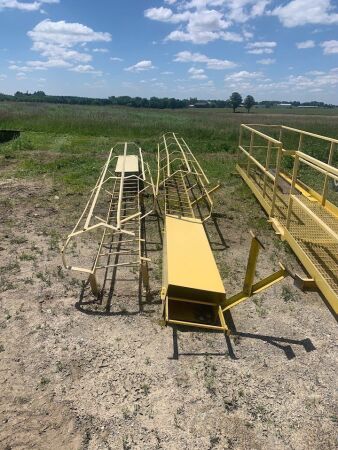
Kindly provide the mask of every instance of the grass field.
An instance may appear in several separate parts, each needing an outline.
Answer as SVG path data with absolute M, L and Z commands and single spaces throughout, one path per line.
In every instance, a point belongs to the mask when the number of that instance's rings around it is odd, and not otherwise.
M 114 143 L 127 140 L 135 141 L 150 155 L 155 153 L 158 136 L 164 132 L 173 130 L 185 137 L 194 152 L 208 154 L 221 152 L 229 155 L 230 164 L 238 143 L 239 124 L 246 123 L 281 124 L 332 137 L 338 137 L 338 109 L 271 109 L 267 110 L 257 109 L 249 114 L 242 112 L 234 114 L 226 109 L 158 110 L 147 110 L 126 108 L 20 103 L 0 103 L 0 129 L 13 129 L 22 131 L 20 138 L 0 146 L 2 162 L 11 174 L 19 177 L 49 175 L 56 180 L 61 180 L 64 185 L 86 185 L 93 180 L 92 175 L 96 176 L 101 160 Z M 215 166 L 215 176 L 221 175 Z
M 175 131 L 183 136 L 200 161 L 212 184 L 219 180 L 223 185 L 215 194 L 215 213 L 206 224 L 206 231 L 226 290 L 230 295 L 241 290 L 250 244 L 249 228 L 259 235 L 264 245 L 255 274 L 261 279 L 277 269 L 280 260 L 293 272 L 306 275 L 287 244 L 276 237 L 261 207 L 240 177 L 235 175 L 236 153 L 240 123 L 283 124 L 338 138 L 338 110 L 256 110 L 251 114 L 233 114 L 227 110 L 135 110 L 128 108 L 94 107 L 12 103 L 0 103 L 0 129 L 21 130 L 20 138 L 0 144 L 0 386 L 0 447 L 6 449 L 58 449 L 76 450 L 119 449 L 174 450 L 181 449 L 220 450 L 334 450 L 338 417 L 333 390 L 337 380 L 337 324 L 317 292 L 301 293 L 290 278 L 234 308 L 232 315 L 237 331 L 230 337 L 201 330 L 174 330 L 161 327 L 161 278 L 162 244 L 161 223 L 156 213 L 147 218 L 147 251 L 151 259 L 150 270 L 151 295 L 148 299 L 131 280 L 122 279 L 113 286 L 113 298 L 110 305 L 98 302 L 90 293 L 81 276 L 62 267 L 59 246 L 74 226 L 112 146 L 118 141 L 133 140 L 142 146 L 145 157 L 154 168 L 158 135 L 166 131 Z M 97 240 L 86 241 L 86 256 L 94 255 L 97 250 Z M 326 149 L 309 144 L 309 151 L 325 159 Z M 82 249 L 80 245 L 69 250 L 75 255 Z

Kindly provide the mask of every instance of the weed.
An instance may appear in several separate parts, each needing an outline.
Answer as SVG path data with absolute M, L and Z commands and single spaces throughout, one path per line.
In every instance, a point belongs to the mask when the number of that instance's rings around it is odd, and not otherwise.
M 14 290 L 15 288 L 14 284 L 11 282 L 2 277 L 0 277 L 0 292 L 5 292 L 10 290 Z
M 29 254 L 25 253 L 24 253 L 18 257 L 22 261 L 29 261 L 36 260 L 36 256 L 34 255 Z
M 45 283 L 46 283 L 46 285 L 50 287 L 51 286 L 51 282 L 50 277 L 46 272 L 45 274 L 42 272 L 38 272 L 36 275 L 38 279 L 39 279 Z
M 3 274 L 9 272 L 16 272 L 20 270 L 20 266 L 18 262 L 19 261 L 13 261 L 15 262 L 10 262 L 7 266 L 1 267 L 0 268 L 0 274 Z
M 57 361 L 56 364 L 56 372 L 61 372 L 65 369 L 64 368 L 63 364 L 59 361 Z
M 282 296 L 283 300 L 287 303 L 288 302 L 296 301 L 296 293 L 289 287 L 284 285 L 282 288 Z
M 5 348 L 3 344 L 0 344 L 0 353 L 5 351 Z
M 129 442 L 129 438 L 125 436 L 123 436 L 122 442 L 123 450 L 131 450 L 132 448 L 131 444 Z
M 141 385 L 141 388 L 144 395 L 148 395 L 150 391 L 150 389 L 149 385 L 145 383 L 146 384 Z
M 19 245 L 24 244 L 28 242 L 28 239 L 24 237 L 18 236 L 17 237 L 13 237 L 10 241 L 11 244 L 14 245 Z
M 64 279 L 65 277 L 65 275 L 62 267 L 61 266 L 57 266 L 57 275 L 59 279 Z
M 38 247 L 34 244 L 33 244 L 30 249 L 32 250 L 30 251 L 33 251 L 41 255 L 43 254 L 43 250 Z
M 45 386 L 49 384 L 51 380 L 49 378 L 42 376 L 40 380 L 40 386 L 44 387 Z
M 54 230 L 48 235 L 50 235 L 49 244 L 49 250 L 54 251 L 60 250 L 59 249 L 60 234 Z
M 212 394 L 216 393 L 215 392 L 215 386 L 214 386 L 216 374 L 216 369 L 215 365 L 211 364 L 209 364 L 205 366 L 205 384 L 207 391 L 208 391 Z
M 212 435 L 214 436 L 210 436 L 210 444 L 211 448 L 212 448 L 219 444 L 220 442 L 220 437 L 216 435 Z
M 124 420 L 127 420 L 131 418 L 131 415 L 129 409 L 127 407 L 123 407 L 122 410 L 122 412 Z
M 13 200 L 9 198 L 3 198 L 5 199 L 0 199 L 0 206 L 2 206 L 4 208 L 9 209 L 13 208 L 14 204 Z

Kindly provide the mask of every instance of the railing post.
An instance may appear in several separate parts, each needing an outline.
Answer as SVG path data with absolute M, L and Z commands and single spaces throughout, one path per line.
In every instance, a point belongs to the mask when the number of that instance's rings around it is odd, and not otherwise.
M 250 142 L 249 153 L 251 157 L 252 155 L 253 146 L 254 140 L 254 131 L 251 131 L 251 135 Z M 247 173 L 249 177 L 249 174 L 251 162 L 250 158 L 248 158 L 247 169 Z
M 294 192 L 298 174 L 299 166 L 299 156 L 297 152 L 296 151 L 293 170 L 293 174 L 291 188 L 290 193 L 288 206 L 287 217 L 286 228 L 289 229 L 290 222 L 291 218 L 293 202 L 293 192 Z
M 283 150 L 282 147 L 282 143 L 280 143 L 279 146 L 277 156 L 276 167 L 276 171 L 274 184 L 272 202 L 271 208 L 270 217 L 273 218 L 275 209 L 275 206 L 277 194 L 278 185 L 280 170 L 281 169 L 282 155 Z
M 325 177 L 322 195 L 322 199 L 321 203 L 323 207 L 324 205 L 325 207 L 327 194 L 328 188 L 328 176 L 326 173 Z M 333 160 L 333 155 L 335 147 L 335 144 L 332 140 L 330 147 L 329 157 L 328 160 L 328 164 L 331 165 Z
M 239 140 L 239 144 L 237 150 L 237 164 L 241 163 L 240 162 L 240 147 L 242 147 L 243 135 L 243 128 L 241 124 L 240 129 Z
M 300 135 L 298 147 L 298 151 L 301 151 L 301 149 L 303 141 L 303 136 L 304 136 L 302 132 Z
M 282 142 L 283 132 L 283 126 L 280 127 L 279 137 L 279 141 Z
M 266 194 L 267 175 L 268 170 L 269 171 L 270 160 L 271 156 L 271 149 L 272 143 L 269 139 L 268 144 L 266 160 L 264 177 L 263 196 L 264 198 Z

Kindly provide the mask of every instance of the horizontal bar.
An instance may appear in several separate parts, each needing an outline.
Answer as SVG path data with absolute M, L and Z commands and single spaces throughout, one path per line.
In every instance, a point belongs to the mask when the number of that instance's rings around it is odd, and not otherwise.
M 254 133 L 255 134 L 260 136 L 267 140 L 276 144 L 281 145 L 281 142 L 259 131 L 244 124 L 243 124 L 240 126 Z
M 326 174 L 336 177 L 338 177 L 338 168 L 333 167 L 333 166 L 323 162 L 302 152 L 297 151 L 296 154 L 298 154 L 300 158 L 301 161 L 306 162 L 304 161 L 309 162 L 325 171 Z
M 330 142 L 338 143 L 338 140 L 333 138 L 329 138 L 329 137 L 316 134 L 302 130 L 301 130 L 286 126 L 282 126 L 281 128 L 285 130 L 287 130 L 299 133 L 304 135 L 313 137 Z
M 177 320 L 168 319 L 167 322 L 167 323 L 171 324 L 182 325 L 200 328 L 212 329 L 222 331 L 228 331 L 225 329 L 221 326 L 210 325 L 198 323 L 181 321 Z

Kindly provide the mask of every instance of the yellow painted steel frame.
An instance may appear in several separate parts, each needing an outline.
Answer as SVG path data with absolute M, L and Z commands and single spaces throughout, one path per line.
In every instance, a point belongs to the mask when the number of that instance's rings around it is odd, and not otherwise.
M 210 195 L 220 187 L 219 184 L 212 188 L 209 187 L 210 183 L 200 164 L 183 138 L 172 132 L 168 132 L 161 136 L 158 146 L 158 173 L 156 187 L 156 195 L 159 200 L 164 192 L 164 215 L 168 215 L 190 217 L 200 217 L 202 221 L 208 220 L 211 216 L 214 203 Z
M 255 281 L 255 273 L 260 249 L 264 248 L 259 239 L 251 232 L 252 238 L 243 288 L 239 293 L 227 298 L 220 276 L 205 234 L 203 228 L 203 224 L 199 221 L 167 216 L 166 220 L 167 224 L 164 231 L 163 272 L 161 297 L 162 301 L 162 313 L 165 324 L 178 325 L 203 328 L 222 331 L 230 334 L 230 330 L 226 322 L 225 313 L 242 302 L 274 285 L 291 274 L 281 263 L 280 269 L 259 281 Z M 200 228 L 196 234 L 195 227 Z
M 237 170 L 250 188 L 269 216 L 269 220 L 282 239 L 287 241 L 305 268 L 312 278 L 303 280 L 296 275 L 296 285 L 313 288 L 314 282 L 327 300 L 334 314 L 338 315 L 338 207 L 327 200 L 329 179 L 338 180 L 338 169 L 333 166 L 334 153 L 337 149 L 338 140 L 296 129 L 284 126 L 254 125 L 241 125 L 238 155 L 239 159 Z M 304 140 L 307 135 L 329 145 L 329 154 L 327 164 L 303 152 Z M 324 176 L 323 190 L 321 194 L 309 187 L 299 180 L 300 164 L 307 166 Z M 281 140 L 287 131 L 298 136 L 298 150 L 285 150 Z M 293 160 L 293 168 L 291 177 L 282 171 L 282 163 L 285 156 L 291 156 Z M 257 127 L 268 127 L 279 130 L 279 141 L 257 130 Z M 262 164 L 256 159 L 255 154 L 257 147 L 266 151 L 266 164 Z M 259 146 L 254 146 L 254 140 L 258 137 L 266 143 Z M 281 183 L 286 183 L 289 189 L 286 193 L 281 191 Z M 244 134 L 248 135 L 249 145 L 244 145 Z M 275 161 L 272 157 L 273 149 L 277 152 Z M 271 171 L 271 166 L 275 166 L 275 172 Z M 241 157 L 247 162 L 242 163 Z
M 276 272 L 258 282 L 254 282 L 256 265 L 259 252 L 262 245 L 256 236 L 252 235 L 252 240 L 244 284 L 242 291 L 228 299 L 204 228 L 203 222 L 211 216 L 213 204 L 210 195 L 215 189 L 207 190 L 208 180 L 202 168 L 182 137 L 178 138 L 175 133 L 166 133 L 162 137 L 158 146 L 158 174 L 156 192 L 157 196 L 164 196 L 163 264 L 162 289 L 161 293 L 163 318 L 166 324 L 198 327 L 221 331 L 229 333 L 229 328 L 226 323 L 225 312 L 252 296 L 266 289 L 285 278 L 289 273 L 283 266 Z M 194 206 L 202 199 L 206 199 L 209 210 L 206 216 L 200 215 L 201 219 L 196 217 Z M 192 192 L 196 186 L 200 192 L 193 199 Z
M 99 295 L 99 288 L 96 275 L 96 271 L 121 266 L 140 266 L 140 271 L 145 284 L 147 284 L 147 264 L 150 260 L 143 255 L 143 242 L 141 221 L 153 211 L 155 203 L 155 188 L 149 166 L 144 162 L 141 148 L 134 143 L 125 142 L 116 144 L 110 151 L 106 162 L 102 169 L 101 173 L 85 207 L 77 223 L 65 241 L 62 250 L 62 258 L 63 264 L 66 269 L 87 274 L 94 295 Z M 89 236 L 91 232 L 103 230 L 97 253 L 92 266 L 82 267 L 71 265 L 67 262 L 66 255 L 67 249 L 72 241 L 79 237 Z M 112 252 L 111 248 L 113 244 L 120 243 L 129 242 L 136 246 L 136 252 L 131 254 L 131 261 L 114 264 L 110 264 L 110 257 L 120 252 L 116 251 Z M 152 207 L 148 212 L 143 212 L 143 196 L 148 193 L 154 198 Z M 128 172 L 131 154 L 137 159 L 139 167 L 137 172 Z M 107 208 L 108 203 L 106 218 L 101 218 L 99 214 L 102 208 Z M 130 167 L 135 167 L 134 159 Z M 103 263 L 102 258 L 106 258 L 107 262 Z M 104 251 L 105 247 L 111 250 Z M 123 250 L 123 255 L 127 256 Z

